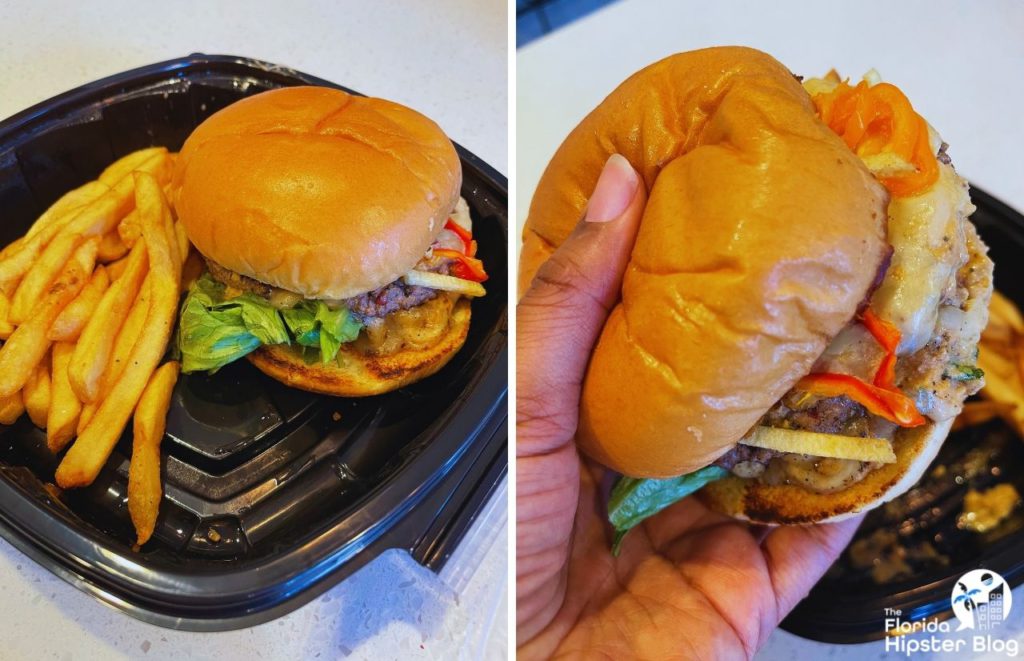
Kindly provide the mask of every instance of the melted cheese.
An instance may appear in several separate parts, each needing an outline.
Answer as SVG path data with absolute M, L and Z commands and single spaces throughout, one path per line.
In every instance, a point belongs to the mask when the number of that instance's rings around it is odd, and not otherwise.
M 939 163 L 940 178 L 930 190 L 918 196 L 892 199 L 889 206 L 888 238 L 894 249 L 891 263 L 881 285 L 872 297 L 871 305 L 878 315 L 896 325 L 901 333 L 899 355 L 909 354 L 924 346 L 934 334 L 941 298 L 950 288 L 955 286 L 955 272 L 968 260 L 962 219 L 974 211 L 968 195 L 966 182 L 948 165 Z

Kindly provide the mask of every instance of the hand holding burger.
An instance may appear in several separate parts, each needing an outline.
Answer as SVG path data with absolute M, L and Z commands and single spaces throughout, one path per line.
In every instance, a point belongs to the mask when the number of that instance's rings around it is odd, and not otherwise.
M 679 623 L 679 612 L 702 607 L 715 613 L 696 622 L 726 622 L 748 656 L 821 574 L 850 537 L 859 514 L 906 491 L 932 461 L 964 400 L 983 385 L 976 349 L 992 289 L 992 264 L 968 217 L 972 210 L 965 183 L 952 168 L 944 143 L 899 90 L 871 74 L 854 84 L 834 74 L 803 83 L 768 55 L 746 48 L 716 48 L 668 57 L 629 78 L 573 131 L 556 153 L 537 188 L 526 225 L 520 264 L 520 289 L 544 279 L 545 261 L 561 253 L 609 154 L 619 152 L 637 169 L 648 198 L 620 287 L 604 298 L 608 313 L 584 372 L 568 374 L 581 399 L 577 417 L 558 431 L 618 478 L 609 496 L 603 470 L 582 474 L 575 529 L 564 526 L 548 539 L 564 539 L 574 529 L 573 556 L 557 567 L 553 548 L 520 555 L 519 603 L 534 603 L 520 620 L 520 636 L 532 644 L 658 656 L 657 637 L 633 635 L 634 620 L 698 654 L 721 655 L 722 649 L 696 649 Z M 554 478 L 530 491 L 520 487 L 520 517 L 539 529 Z M 836 526 L 781 527 L 764 536 L 736 519 L 771 525 L 844 521 Z M 537 391 L 517 412 L 531 430 L 533 416 L 550 425 L 551 412 L 522 410 L 544 399 Z M 525 451 L 535 465 L 551 461 L 531 454 L 529 439 Z M 767 597 L 797 580 L 797 590 Z M 700 497 L 668 507 L 695 491 Z M 565 602 L 557 596 L 568 580 Z
M 603 169 L 582 222 L 542 266 L 517 307 L 517 654 L 522 659 L 548 658 L 556 653 L 571 653 L 584 659 L 597 652 L 615 658 L 667 658 L 683 654 L 690 658 L 745 658 L 759 648 L 785 614 L 803 597 L 848 542 L 859 520 L 832 525 L 783 527 L 762 538 L 763 532 L 713 511 L 692 497 L 646 521 L 617 558 L 610 554 L 605 502 L 614 473 L 580 456 L 573 441 L 579 413 L 581 385 L 590 353 L 617 295 L 646 201 L 645 189 L 626 159 L 614 155 Z

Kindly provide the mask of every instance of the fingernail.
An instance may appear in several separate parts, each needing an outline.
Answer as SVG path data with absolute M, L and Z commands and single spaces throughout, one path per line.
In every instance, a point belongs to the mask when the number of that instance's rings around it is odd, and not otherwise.
M 635 196 L 639 182 L 638 175 L 626 158 L 618 154 L 613 154 L 605 164 L 588 204 L 585 218 L 586 222 L 605 222 L 615 219 L 623 214 Z

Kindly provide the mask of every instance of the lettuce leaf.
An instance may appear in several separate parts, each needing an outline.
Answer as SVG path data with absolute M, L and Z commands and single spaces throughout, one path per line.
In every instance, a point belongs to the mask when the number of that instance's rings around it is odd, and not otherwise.
M 346 308 L 331 309 L 321 301 L 307 300 L 288 310 L 278 310 L 261 297 L 248 293 L 227 300 L 224 286 L 205 273 L 191 288 L 182 308 L 178 340 L 183 372 L 213 371 L 248 354 L 262 345 L 289 344 L 293 341 L 300 345 L 318 351 L 321 362 L 326 363 L 335 359 L 342 344 L 356 339 L 362 326 Z

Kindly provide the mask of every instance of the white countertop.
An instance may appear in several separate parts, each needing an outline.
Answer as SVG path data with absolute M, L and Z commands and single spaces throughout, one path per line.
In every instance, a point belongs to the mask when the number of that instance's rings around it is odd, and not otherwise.
M 151 2 L 143 0 L 92 3 L 28 0 L 6 0 L 0 4 L 0 119 L 78 85 L 135 67 L 198 52 L 243 55 L 285 65 L 370 94 L 404 103 L 435 119 L 452 138 L 507 175 L 507 3 L 503 0 L 441 0 L 429 3 L 383 3 L 352 1 L 248 2 Z M 172 631 L 141 623 L 103 605 L 49 573 L 4 542 L 0 542 L 0 658 L 104 659 L 127 658 L 209 659 L 458 658 L 504 658 L 507 644 L 507 528 L 504 490 L 469 535 L 477 538 L 460 546 L 440 577 L 422 569 L 405 553 L 390 552 L 305 607 L 273 622 L 234 632 L 203 634 Z
M 535 185 L 556 147 L 580 119 L 631 73 L 669 54 L 714 45 L 746 45 L 768 51 L 798 74 L 821 75 L 832 67 L 855 79 L 872 67 L 906 92 L 914 105 L 943 135 L 955 165 L 968 179 L 1019 210 L 1024 210 L 1024 125 L 1019 116 L 1024 104 L 1024 3 L 1005 1 L 978 3 L 925 0 L 912 1 L 868 0 L 812 3 L 794 0 L 695 2 L 621 0 L 520 49 L 517 54 L 516 201 L 520 232 Z M 881 657 L 885 649 L 881 642 L 852 646 L 825 646 L 777 631 L 760 654 L 765 659 L 860 659 Z M 1017 639 L 1024 650 L 1024 607 L 1015 606 L 1001 636 Z M 1024 605 L 1024 586 L 1014 591 L 1016 603 Z M 913 654 L 911 658 L 929 658 L 924 654 Z

